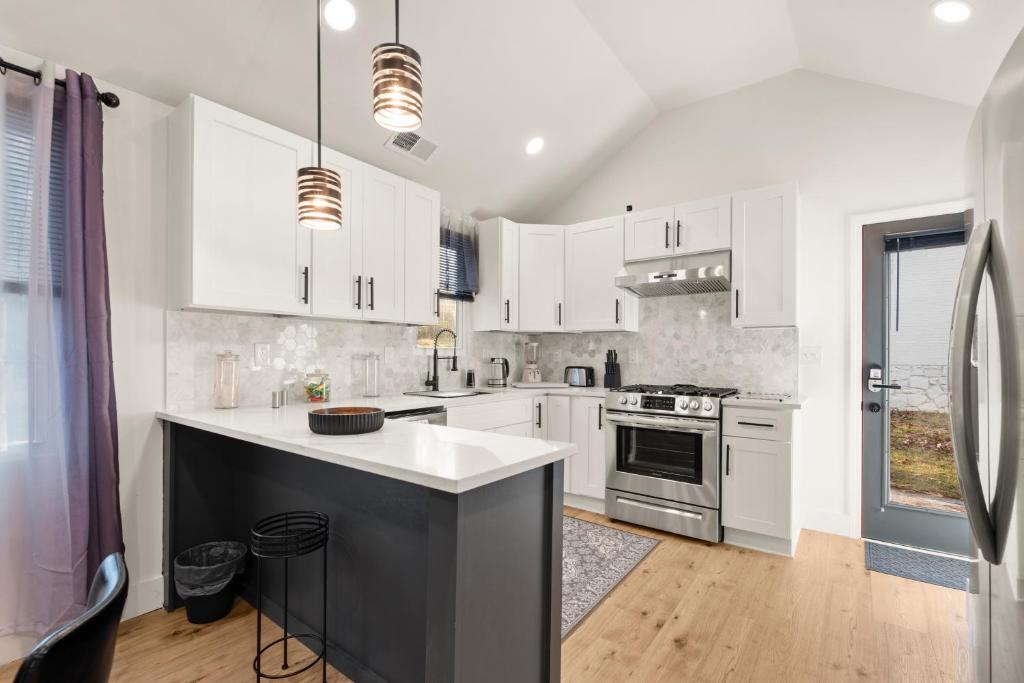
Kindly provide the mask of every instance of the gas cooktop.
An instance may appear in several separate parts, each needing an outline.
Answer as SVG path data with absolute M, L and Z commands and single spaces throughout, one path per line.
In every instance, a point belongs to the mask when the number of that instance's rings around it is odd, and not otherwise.
M 690 384 L 659 385 L 643 384 L 634 384 L 612 389 L 611 391 L 618 392 L 657 395 L 688 396 L 723 398 L 738 394 L 738 389 L 732 388 L 722 388 L 702 387 Z

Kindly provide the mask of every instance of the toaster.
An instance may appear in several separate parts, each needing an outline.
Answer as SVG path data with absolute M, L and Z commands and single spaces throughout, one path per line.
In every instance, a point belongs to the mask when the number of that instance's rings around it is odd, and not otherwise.
M 593 367 L 585 366 L 566 366 L 564 374 L 564 382 L 571 386 L 580 387 L 591 387 L 595 386 L 595 371 Z

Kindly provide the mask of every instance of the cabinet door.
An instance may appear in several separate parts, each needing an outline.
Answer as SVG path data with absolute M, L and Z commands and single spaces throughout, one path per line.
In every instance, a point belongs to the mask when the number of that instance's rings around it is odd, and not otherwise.
M 624 251 L 625 260 L 629 261 L 668 256 L 673 254 L 674 245 L 673 236 L 674 215 L 672 206 L 633 213 L 627 213 L 624 217 L 624 230 L 625 234 Z
M 520 225 L 506 219 L 500 219 L 499 234 L 500 286 L 500 319 L 499 326 L 501 330 L 519 330 L 519 237 Z
M 397 176 L 367 165 L 364 169 L 363 180 L 363 278 L 366 302 L 363 311 L 365 319 L 398 322 L 402 322 L 404 317 L 405 277 L 405 180 Z
M 729 249 L 731 245 L 731 195 L 678 204 L 674 209 L 675 221 L 675 251 L 676 255 Z
M 604 400 L 600 398 L 573 397 L 571 411 L 572 436 L 579 449 L 579 454 L 575 457 L 572 475 L 573 479 L 570 492 L 579 495 L 603 499 L 605 495 L 605 480 L 606 474 L 605 457 Z
M 565 274 L 564 249 L 565 229 L 561 226 L 520 224 L 519 232 L 519 329 L 534 332 L 561 331 L 563 327 Z
M 732 195 L 732 319 L 735 327 L 767 327 L 796 325 L 796 263 L 797 198 L 795 185 L 787 184 Z
M 342 225 L 340 229 L 331 231 L 311 231 L 312 243 L 312 267 L 310 273 L 310 297 L 311 312 L 315 315 L 338 318 L 362 318 L 365 301 L 362 280 L 362 175 L 363 165 L 360 161 L 329 149 L 323 149 L 323 165 L 339 173 L 341 177 L 342 195 Z
M 568 226 L 565 230 L 566 254 L 565 289 L 565 331 L 600 331 L 630 329 L 628 322 L 637 317 L 626 313 L 637 305 L 636 296 L 615 286 L 615 278 L 623 266 L 623 246 L 624 220 L 622 215 Z
M 552 441 L 572 442 L 571 398 L 567 396 L 547 396 L 547 403 L 548 407 L 547 438 Z M 579 453 L 564 460 L 564 492 L 571 492 L 572 486 L 572 474 L 575 460 L 579 457 Z
M 405 192 L 405 322 L 423 325 L 436 325 L 439 313 L 438 306 L 440 231 L 440 193 L 406 180 Z
M 312 163 L 312 143 L 301 137 L 207 101 L 194 98 L 192 154 L 193 305 L 290 314 L 309 314 L 305 269 L 310 266 L 310 230 L 297 225 L 297 170 Z
M 547 440 L 548 428 L 548 412 L 547 397 L 539 397 L 534 400 L 534 408 L 533 437 Z
M 722 526 L 787 539 L 790 535 L 790 514 L 791 443 L 735 437 L 726 437 L 723 441 L 724 460 L 722 482 Z

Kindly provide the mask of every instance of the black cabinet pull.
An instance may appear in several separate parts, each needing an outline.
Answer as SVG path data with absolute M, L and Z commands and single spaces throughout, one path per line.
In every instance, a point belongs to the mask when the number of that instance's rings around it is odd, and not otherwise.
M 726 476 L 730 476 L 730 464 L 731 446 L 727 444 L 726 449 L 726 473 L 725 471 Z
M 356 299 L 355 297 L 355 309 L 360 310 L 362 307 L 362 276 L 360 275 L 355 278 Z
M 369 290 L 369 296 L 368 309 L 372 311 L 375 309 L 375 286 L 374 277 L 369 277 L 367 282 Z
M 506 298 L 505 305 L 505 322 L 510 324 L 510 300 Z
M 562 325 L 562 303 L 558 303 L 557 308 L 557 325 L 560 326 Z
M 435 293 L 435 317 L 439 317 L 440 313 L 440 290 L 438 289 Z
M 776 426 L 773 424 L 769 424 L 752 422 L 742 421 L 737 421 L 738 425 L 754 427 L 767 428 L 773 428 Z
M 669 221 L 665 221 L 665 247 L 666 249 L 670 248 L 670 225 Z
M 302 301 L 305 305 L 309 303 L 309 274 L 310 268 L 307 266 L 303 268 L 303 282 L 304 280 L 303 289 Z
M 735 317 L 737 320 L 740 316 L 740 290 L 736 288 L 735 293 Z
M 681 221 L 677 219 L 676 224 L 676 247 L 681 247 Z
M 598 416 L 598 428 L 599 430 L 603 429 L 603 405 L 599 405 L 598 408 L 599 409 Z
M 538 429 L 542 428 L 542 404 L 537 402 L 537 417 L 536 426 Z
M 615 324 L 620 324 L 620 299 L 616 297 L 615 302 Z

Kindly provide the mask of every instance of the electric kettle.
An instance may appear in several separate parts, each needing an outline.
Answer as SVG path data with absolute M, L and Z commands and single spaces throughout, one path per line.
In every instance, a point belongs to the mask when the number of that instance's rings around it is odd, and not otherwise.
M 490 358 L 491 377 L 487 381 L 488 387 L 506 387 L 508 384 L 508 379 L 510 372 L 509 361 L 505 358 Z

